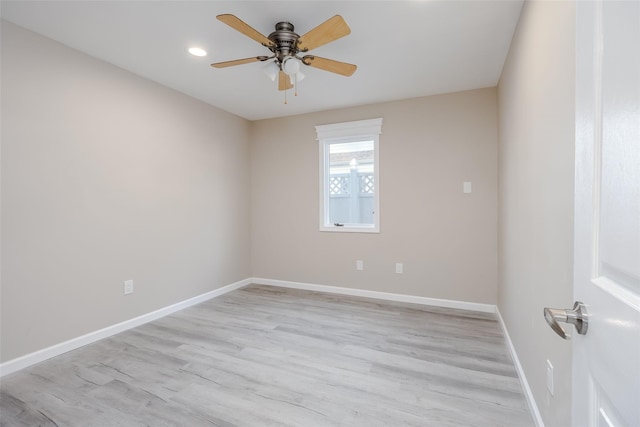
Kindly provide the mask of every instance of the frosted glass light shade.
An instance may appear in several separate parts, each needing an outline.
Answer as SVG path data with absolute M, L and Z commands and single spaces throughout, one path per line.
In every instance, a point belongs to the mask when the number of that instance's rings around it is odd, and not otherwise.
M 263 69 L 264 73 L 273 81 L 274 81 L 280 70 L 279 66 L 274 62 L 276 61 L 272 61 L 268 63 L 263 67 Z
M 288 57 L 284 59 L 283 64 L 283 71 L 291 76 L 299 72 L 301 64 L 301 61 L 294 57 Z
M 305 77 L 305 76 L 302 72 L 298 71 L 298 72 L 292 75 L 289 75 L 291 83 L 291 84 L 295 84 L 297 80 L 297 82 L 298 82 L 302 81 Z

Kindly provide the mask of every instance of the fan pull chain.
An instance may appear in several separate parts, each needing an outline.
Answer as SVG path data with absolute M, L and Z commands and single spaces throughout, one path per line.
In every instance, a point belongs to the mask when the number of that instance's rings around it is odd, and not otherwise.
M 284 104 L 287 104 L 287 94 L 288 90 L 285 89 L 284 92 Z
M 297 92 L 298 83 L 297 72 L 294 76 L 294 96 L 298 96 L 298 90 Z

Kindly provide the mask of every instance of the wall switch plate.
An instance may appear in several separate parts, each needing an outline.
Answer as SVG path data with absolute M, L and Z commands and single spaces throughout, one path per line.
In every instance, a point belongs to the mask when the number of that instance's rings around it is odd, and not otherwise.
M 127 295 L 133 293 L 133 280 L 128 280 L 124 281 L 124 288 L 123 286 L 124 295 Z
M 361 271 L 363 270 L 363 260 L 357 260 L 356 263 L 356 270 Z
M 396 263 L 395 270 L 396 273 L 399 274 L 403 274 L 403 264 L 401 263 Z
M 552 397 L 554 394 L 554 389 L 553 366 L 549 360 L 546 361 L 547 367 L 547 387 Z
M 463 182 L 463 193 L 467 194 L 472 193 L 472 182 Z

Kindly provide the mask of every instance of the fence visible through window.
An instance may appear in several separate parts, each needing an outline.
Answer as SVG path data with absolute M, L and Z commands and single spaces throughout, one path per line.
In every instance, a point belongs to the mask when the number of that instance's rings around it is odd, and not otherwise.
M 374 174 L 367 172 L 359 172 L 356 170 L 352 170 L 348 173 L 331 174 L 329 180 L 330 218 L 335 223 L 371 223 L 373 216 Z
M 359 183 L 359 192 L 361 193 L 368 194 L 372 194 L 374 191 L 374 178 L 373 174 L 360 174 L 359 177 L 360 182 Z
M 349 194 L 349 175 L 334 176 L 336 175 L 330 177 L 329 187 L 330 191 L 330 195 L 336 195 Z

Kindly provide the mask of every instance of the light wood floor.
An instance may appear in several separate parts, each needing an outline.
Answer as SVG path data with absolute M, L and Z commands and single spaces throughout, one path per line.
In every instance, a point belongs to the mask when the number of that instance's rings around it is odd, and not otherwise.
M 492 314 L 380 301 L 371 299 L 252 285 L 4 377 L 1 386 L 1 426 L 262 426 L 320 427 L 325 426 L 533 426 L 532 419 L 499 325 Z

